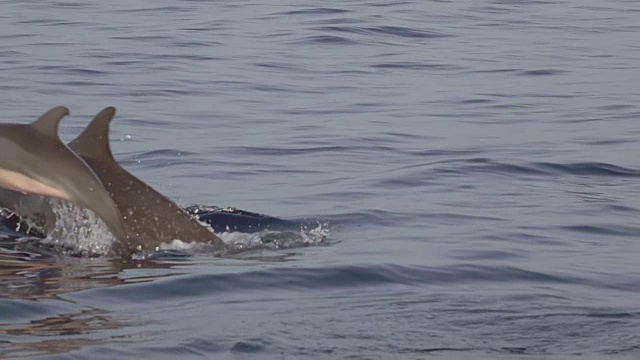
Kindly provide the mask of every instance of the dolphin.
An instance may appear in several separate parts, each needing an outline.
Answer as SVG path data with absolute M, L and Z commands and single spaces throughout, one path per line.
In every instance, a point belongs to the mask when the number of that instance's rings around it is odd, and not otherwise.
M 0 187 L 20 193 L 53 197 L 69 201 L 81 207 L 91 210 L 100 217 L 117 240 L 118 249 L 114 249 L 125 254 L 132 245 L 121 215 L 116 205 L 94 171 L 77 155 L 58 138 L 58 129 L 61 119 L 70 113 L 66 107 L 59 106 L 51 109 L 31 124 L 0 124 Z
M 155 250 L 160 244 L 177 240 L 189 242 L 199 242 L 211 244 L 223 244 L 222 240 L 182 208 L 128 172 L 116 162 L 110 148 L 108 135 L 110 122 L 115 115 L 116 109 L 112 107 L 107 107 L 99 112 L 81 134 L 75 139 L 69 143 L 69 147 L 88 164 L 90 168 L 94 171 L 113 200 L 122 217 L 127 232 L 139 242 L 138 250 Z

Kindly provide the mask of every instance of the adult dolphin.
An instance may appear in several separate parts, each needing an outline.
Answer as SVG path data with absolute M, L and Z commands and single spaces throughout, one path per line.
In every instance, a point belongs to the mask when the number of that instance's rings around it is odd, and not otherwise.
M 85 161 L 96 174 L 110 195 L 122 216 L 127 232 L 136 238 L 139 242 L 140 246 L 139 250 L 153 250 L 162 243 L 170 242 L 176 239 L 190 242 L 194 241 L 211 244 L 223 244 L 222 240 L 206 227 L 200 223 L 179 206 L 128 172 L 115 161 L 110 148 L 108 135 L 110 122 L 115 117 L 115 107 L 107 107 L 98 113 L 81 134 L 75 139 L 69 143 L 69 147 Z
M 60 106 L 53 108 L 29 125 L 17 124 L 0 124 L 0 187 L 26 194 L 42 195 L 66 200 L 93 211 L 101 218 L 118 241 L 116 251 L 125 255 L 135 246 L 130 240 L 118 208 L 97 176 L 85 162 L 62 142 L 58 136 L 58 128 L 61 119 L 70 113 L 66 107 Z

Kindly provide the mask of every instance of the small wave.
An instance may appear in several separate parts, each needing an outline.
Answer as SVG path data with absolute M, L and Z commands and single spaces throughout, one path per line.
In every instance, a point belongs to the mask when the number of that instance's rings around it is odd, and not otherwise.
M 333 14 L 337 14 L 348 13 L 348 10 L 333 8 L 325 8 L 322 7 L 318 8 L 313 8 L 297 10 L 290 11 L 273 14 L 276 15 L 318 15 Z
M 449 37 L 453 35 L 451 35 L 433 31 L 423 30 L 397 26 L 362 27 L 342 26 L 324 26 L 316 28 L 316 30 L 331 32 L 338 32 L 365 35 L 384 35 L 408 38 L 421 39 L 425 39 Z
M 543 76 L 558 75 L 566 73 L 567 71 L 562 70 L 546 69 L 541 69 L 537 70 L 532 70 L 522 71 L 516 74 L 523 76 Z
M 309 36 L 305 38 L 300 42 L 305 43 L 318 44 L 339 45 L 354 45 L 359 44 L 359 42 L 339 36 L 331 35 L 324 35 L 320 36 Z
M 542 284 L 582 284 L 587 280 L 562 274 L 554 274 L 508 266 L 488 266 L 460 264 L 436 267 L 424 266 L 378 265 L 351 265 L 317 268 L 297 268 L 294 272 L 288 267 L 281 267 L 238 273 L 202 274 L 174 277 L 157 282 L 140 283 L 137 291 L 119 287 L 102 290 L 120 298 L 126 298 L 133 302 L 146 301 L 162 301 L 168 297 L 197 297 L 212 293 L 231 292 L 290 290 L 308 290 L 323 291 L 335 289 L 352 289 L 360 287 L 372 287 L 399 284 L 418 287 L 431 286 L 457 286 L 464 284 L 483 282 L 492 283 L 500 283 L 504 282 Z
M 637 237 L 640 233 L 640 228 L 636 227 L 609 224 L 603 225 L 596 225 L 591 224 L 587 225 L 572 225 L 562 226 L 561 229 L 570 230 L 568 231 L 590 234 L 613 236 L 618 236 L 628 238 L 633 238 Z
M 604 176 L 627 177 L 636 177 L 640 176 L 640 170 L 633 169 L 615 165 L 614 164 L 595 162 L 579 162 L 577 163 L 560 164 L 554 163 L 537 163 L 533 166 L 537 166 L 543 169 L 548 169 L 562 174 L 577 175 Z
M 473 158 L 471 159 L 445 161 L 434 165 L 440 167 L 436 171 L 451 173 L 467 174 L 470 172 L 480 172 L 497 174 L 520 175 L 549 176 L 547 175 L 576 175 L 622 177 L 640 177 L 640 170 L 629 168 L 607 163 L 595 162 L 558 163 L 546 162 L 536 162 L 524 164 L 513 164 L 495 161 L 485 158 Z M 463 163 L 458 166 L 449 166 L 457 163 Z
M 448 64 L 435 64 L 412 62 L 396 62 L 394 63 L 384 63 L 371 65 L 372 68 L 381 69 L 418 70 L 438 70 L 445 71 L 460 70 L 460 67 Z

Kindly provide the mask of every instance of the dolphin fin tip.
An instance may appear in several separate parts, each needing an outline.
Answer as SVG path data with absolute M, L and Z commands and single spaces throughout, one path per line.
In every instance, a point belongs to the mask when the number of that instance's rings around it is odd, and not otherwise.
M 109 124 L 114 117 L 116 110 L 112 105 L 101 110 L 92 120 L 78 137 L 69 143 L 70 147 L 81 156 L 86 156 L 98 159 L 114 161 L 109 144 Z
M 62 118 L 70 114 L 70 112 L 68 108 L 64 106 L 58 106 L 51 109 L 44 114 L 36 120 L 32 122 L 31 127 L 48 136 L 57 137 L 58 125 Z

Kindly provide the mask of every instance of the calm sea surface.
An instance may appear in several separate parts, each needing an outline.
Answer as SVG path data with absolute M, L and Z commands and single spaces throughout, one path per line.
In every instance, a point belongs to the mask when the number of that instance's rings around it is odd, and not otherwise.
M 112 105 L 119 109 L 110 134 L 114 155 L 127 169 L 185 207 L 191 204 L 230 206 L 285 218 L 318 221 L 321 235 L 300 234 L 282 247 L 263 245 L 249 234 L 225 233 L 221 237 L 238 248 L 237 255 L 221 256 L 178 245 L 147 261 L 76 257 L 0 235 L 0 357 L 86 358 L 339 359 L 507 359 L 640 358 L 640 2 L 619 0 L 517 1 L 195 1 L 86 1 L 2 0 L 0 4 L 0 122 L 29 123 L 54 105 L 67 105 L 73 113 L 61 124 L 61 137 L 69 142 L 101 108 Z

